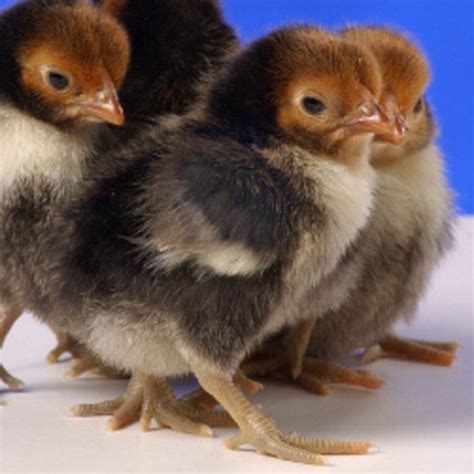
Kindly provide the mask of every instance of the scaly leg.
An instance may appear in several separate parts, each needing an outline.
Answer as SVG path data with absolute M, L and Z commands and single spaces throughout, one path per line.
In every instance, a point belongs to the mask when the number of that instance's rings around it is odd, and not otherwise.
M 425 363 L 442 366 L 451 366 L 456 358 L 456 352 L 459 344 L 454 343 L 445 343 L 407 339 L 398 337 L 394 335 L 387 335 L 379 344 L 369 347 L 366 351 L 363 358 L 363 363 L 369 363 L 380 359 L 386 357 L 398 358 L 411 361 Z
M 169 384 L 165 379 L 151 377 L 137 372 L 130 380 L 126 394 L 116 399 L 96 404 L 75 405 L 72 409 L 72 413 L 80 417 L 112 415 L 108 423 L 108 429 L 114 431 L 125 427 L 135 422 L 139 421 L 143 431 L 149 431 L 152 419 L 155 419 L 159 427 L 168 427 L 176 431 L 202 436 L 213 436 L 210 426 L 221 427 L 228 427 L 235 426 L 232 420 L 225 412 L 217 411 L 204 411 L 176 398 Z
M 288 435 L 280 432 L 269 419 L 261 411 L 257 406 L 249 402 L 232 380 L 193 368 L 195 373 L 202 387 L 214 397 L 232 417 L 240 428 L 240 434 L 226 442 L 226 447 L 230 449 L 236 449 L 245 444 L 249 444 L 255 447 L 257 452 L 286 460 L 309 464 L 323 465 L 324 461 L 318 454 L 366 454 L 373 445 L 363 442 L 344 442 L 332 440 L 321 440 L 299 436 L 295 434 Z
M 318 318 L 314 317 L 299 324 L 294 328 L 290 329 L 288 340 L 289 363 L 291 374 L 294 380 L 297 380 L 303 372 L 303 363 L 310 339 L 312 333 L 317 320 Z
M 216 399 L 202 388 L 199 388 L 182 397 L 181 400 L 186 402 L 197 408 L 207 411 L 213 410 L 218 403 Z M 242 370 L 239 370 L 234 377 L 234 382 L 242 388 L 243 390 L 251 395 L 255 395 L 259 391 L 263 389 L 263 385 L 247 377 Z
M 2 349 L 4 342 L 9 332 L 16 321 L 22 314 L 22 310 L 18 307 L 12 306 L 13 307 L 3 308 L 0 313 L 0 354 Z M 0 362 L 0 380 L 7 384 L 11 389 L 16 389 L 23 385 L 23 382 L 19 379 L 10 374 Z

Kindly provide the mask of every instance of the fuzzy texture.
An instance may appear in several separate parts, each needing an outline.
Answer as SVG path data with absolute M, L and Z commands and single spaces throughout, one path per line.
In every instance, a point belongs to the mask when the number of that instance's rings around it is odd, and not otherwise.
M 94 155 L 97 142 L 108 140 L 108 133 L 101 124 L 86 125 L 62 114 L 70 95 L 68 91 L 60 92 L 47 87 L 40 76 L 31 82 L 30 54 L 55 51 L 55 56 L 66 67 L 70 66 L 72 74 L 76 73 L 74 87 L 89 92 L 102 84 L 95 84 L 95 72 L 106 72 L 118 88 L 123 79 L 128 62 L 128 47 L 125 32 L 113 19 L 98 17 L 96 10 L 73 1 L 53 0 L 34 0 L 20 3 L 0 16 L 0 41 L 2 45 L 0 56 L 0 140 L 2 144 L 0 180 L 0 304 L 5 307 L 13 305 L 22 307 L 23 302 L 15 293 L 15 288 L 35 280 L 28 267 L 46 264 L 37 246 L 38 240 L 49 231 L 48 227 L 59 209 L 67 202 L 78 188 L 89 160 Z M 115 57 L 111 59 L 111 48 L 115 50 Z M 45 62 L 52 58 L 44 57 Z
M 108 73 L 116 88 L 120 86 L 128 67 L 128 43 L 126 34 L 114 20 L 77 0 L 27 0 L 20 3 L 0 15 L 0 36 L 2 47 L 0 53 L 0 102 L 6 102 L 27 115 L 66 131 L 76 128 L 78 124 L 74 119 L 65 117 L 63 113 L 69 95 L 65 92 L 60 94 L 53 90 L 46 88 L 31 69 L 31 61 L 41 58 L 44 63 L 55 61 L 74 75 L 75 87 L 71 87 L 71 95 L 80 94 L 99 87 L 103 71 Z
M 98 0 L 104 10 L 116 16 L 127 31 L 131 45 L 131 63 L 124 83 L 119 93 L 120 99 L 128 120 L 135 124 L 165 113 L 181 114 L 187 112 L 201 95 L 204 86 L 212 76 L 238 47 L 238 42 L 232 28 L 224 21 L 218 0 Z
M 115 38 L 120 36 L 120 43 L 126 37 L 121 28 L 110 18 L 96 9 L 65 0 L 33 0 L 19 5 L 4 13 L 1 19 L 2 51 L 0 55 L 0 137 L 3 144 L 0 180 L 0 219 L 2 231 L 0 235 L 1 262 L 0 269 L 0 290 L 4 299 L 21 301 L 27 295 L 19 290 L 25 280 L 35 280 L 28 265 L 47 267 L 42 250 L 44 236 L 53 229 L 52 224 L 57 213 L 80 187 L 85 175 L 94 175 L 96 167 L 102 166 L 97 156 L 115 147 L 154 114 L 179 113 L 191 106 L 197 97 L 199 86 L 227 57 L 237 44 L 231 30 L 222 19 L 217 5 L 212 1 L 196 1 L 194 15 L 182 10 L 183 5 L 165 1 L 153 2 L 153 9 L 143 16 L 150 21 L 146 36 L 157 35 L 154 39 L 135 47 L 136 55 L 132 57 L 131 70 L 123 82 L 122 98 L 127 105 L 125 113 L 131 113 L 125 130 L 99 125 L 77 130 L 70 130 L 70 124 L 56 121 L 57 115 L 40 96 L 32 93 L 22 85 L 18 51 L 24 51 L 24 45 L 40 45 L 53 41 L 65 57 L 78 58 L 77 63 L 82 64 L 82 58 L 87 58 L 86 65 L 113 62 L 113 69 L 120 55 Z M 170 40 L 180 27 L 184 31 L 193 31 L 197 54 L 187 56 L 188 42 Z M 150 2 L 135 1 L 128 9 L 133 20 L 132 33 L 137 36 L 137 23 L 144 9 Z M 173 72 L 167 66 L 177 57 L 186 58 Z M 141 87 L 154 92 L 151 97 L 133 96 Z M 135 113 L 140 104 L 146 104 L 145 110 Z M 50 27 L 51 21 L 56 29 L 52 33 Z M 14 292 L 10 282 L 16 282 Z M 117 31 L 111 33 L 112 24 Z M 107 48 L 114 48 L 112 55 Z
M 309 354 L 322 357 L 344 356 L 358 348 L 366 347 L 380 340 L 387 335 L 396 321 L 403 318 L 409 320 L 415 314 L 417 306 L 427 287 L 433 270 L 442 257 L 452 246 L 453 205 L 451 191 L 447 182 L 441 153 L 434 143 L 436 129 L 432 113 L 426 100 L 422 98 L 429 80 L 429 69 L 423 56 L 413 43 L 398 33 L 380 28 L 354 28 L 343 31 L 343 36 L 371 47 L 381 66 L 384 77 L 386 99 L 404 119 L 408 127 L 406 139 L 401 145 L 373 144 L 372 161 L 378 176 L 374 211 L 368 224 L 354 244 L 350 253 L 352 261 L 352 276 L 340 286 L 340 298 L 331 302 L 332 306 L 317 304 L 317 315 L 321 318 L 316 324 L 309 346 Z
M 432 145 L 410 156 L 389 171 L 379 172 L 375 209 L 372 218 L 354 246 L 353 252 L 358 254 L 363 263 L 355 288 L 351 289 L 342 306 L 334 311 L 329 311 L 317 323 L 310 342 L 309 353 L 322 357 L 347 355 L 354 350 L 377 342 L 385 336 L 397 320 L 403 317 L 409 320 L 415 314 L 418 303 L 425 291 L 434 268 L 441 258 L 452 245 L 452 196 L 445 180 L 441 156 L 436 146 Z
M 370 134 L 349 138 L 337 150 L 331 146 L 326 154 L 313 152 L 312 145 L 268 124 L 277 122 L 269 116 L 256 125 L 254 119 L 260 111 L 258 89 L 253 103 L 242 101 L 239 113 L 226 107 L 228 85 L 245 81 L 251 71 L 264 80 L 265 65 L 255 72 L 235 65 L 256 64 L 262 50 L 268 51 L 267 64 L 273 64 L 271 50 L 286 58 L 288 64 L 300 44 L 317 78 L 326 61 L 339 63 L 330 74 L 336 75 L 349 70 L 344 82 L 352 85 L 349 92 L 336 91 L 333 96 L 347 105 L 337 118 L 329 119 L 343 128 L 351 117 L 359 118 L 358 107 L 367 89 L 378 95 L 380 84 L 372 55 L 317 30 L 295 28 L 282 30 L 254 44 L 217 77 L 210 90 L 208 101 L 187 117 L 162 120 L 120 152 L 103 161 L 100 176 L 96 172 L 73 207 L 64 212 L 56 230 L 41 245 L 50 262 L 36 270 L 45 287 L 26 285 L 17 289 L 37 314 L 81 339 L 108 364 L 126 371 L 140 371 L 157 376 L 174 376 L 190 372 L 192 364 L 230 377 L 256 344 L 288 323 L 298 322 L 298 315 L 289 320 L 278 308 L 292 306 L 338 264 L 369 217 L 375 176 L 369 164 Z M 266 78 L 268 90 L 281 87 L 279 74 Z M 326 122 L 318 117 L 315 121 L 324 132 Z M 301 63 L 295 62 L 294 73 L 300 71 Z M 360 72 L 349 65 L 362 64 Z M 242 119 L 235 128 L 236 116 Z M 235 89 L 247 94 L 244 87 Z M 314 45 L 308 52 L 306 43 Z M 365 90 L 354 93 L 362 85 Z

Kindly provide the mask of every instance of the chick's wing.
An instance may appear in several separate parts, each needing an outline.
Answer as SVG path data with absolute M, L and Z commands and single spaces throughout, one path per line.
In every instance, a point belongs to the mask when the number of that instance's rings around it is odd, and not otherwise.
M 191 262 L 200 267 L 204 267 L 222 275 L 251 275 L 263 270 L 272 264 L 287 244 L 289 237 L 289 220 L 292 189 L 282 172 L 272 166 L 258 153 L 233 140 L 192 136 L 192 139 L 178 139 L 165 150 L 165 160 L 159 159 L 154 163 L 150 177 L 144 188 L 143 201 L 145 246 L 157 252 L 157 265 L 166 268 L 172 268 L 185 262 Z

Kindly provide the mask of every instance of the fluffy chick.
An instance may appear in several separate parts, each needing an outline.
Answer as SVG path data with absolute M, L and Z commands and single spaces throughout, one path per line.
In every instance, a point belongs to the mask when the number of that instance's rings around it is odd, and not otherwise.
M 21 293 L 16 291 L 26 274 L 23 267 L 44 264 L 40 252 L 36 250 L 36 239 L 41 232 L 48 232 L 48 224 L 57 209 L 62 206 L 78 187 L 86 161 L 94 152 L 94 146 L 104 138 L 102 123 L 123 124 L 124 116 L 117 97 L 117 90 L 124 78 L 128 63 L 128 42 L 124 30 L 111 18 L 98 14 L 95 9 L 79 2 L 62 0 L 29 0 L 21 3 L 0 15 L 0 139 L 2 149 L 0 181 L 0 347 L 12 325 L 22 312 L 24 305 Z M 12 386 L 18 386 L 19 380 L 12 378 L 0 365 L 0 378 Z M 42 282 L 29 282 L 40 286 Z
M 126 122 L 122 128 L 114 127 L 108 130 L 108 139 L 98 142 L 97 154 L 121 146 L 143 127 L 151 118 L 167 113 L 182 113 L 190 108 L 201 94 L 209 76 L 215 73 L 238 46 L 233 29 L 224 21 L 218 2 L 214 0 L 143 0 L 125 1 L 105 0 L 102 4 L 103 11 L 117 18 L 126 30 L 131 46 L 131 55 L 128 71 L 118 92 L 126 117 Z M 59 343 L 48 355 L 48 361 L 54 364 L 64 352 L 71 352 L 76 359 L 69 374 L 77 375 L 96 366 L 97 362 L 86 349 L 61 328 L 52 326 Z M 94 163 L 90 163 L 87 173 L 95 174 Z
M 263 453 L 301 462 L 321 463 L 318 453 L 367 452 L 367 443 L 329 443 L 281 434 L 256 406 L 248 402 L 232 380 L 245 356 L 257 343 L 286 324 L 298 322 L 299 315 L 288 311 L 337 264 L 368 219 L 375 179 L 368 157 L 373 134 L 387 134 L 392 125 L 383 122 L 376 100 L 382 86 L 376 61 L 367 51 L 312 27 L 282 29 L 251 45 L 218 75 L 203 106 L 186 118 L 171 118 L 154 127 L 121 152 L 113 155 L 119 166 L 92 180 L 89 191 L 64 216 L 63 226 L 50 235 L 48 293 L 40 295 L 34 287 L 27 288 L 32 309 L 60 325 L 68 323 L 72 333 L 90 346 L 107 364 L 134 373 L 128 397 L 77 410 L 93 413 L 115 413 L 110 425 L 115 428 L 139 416 L 146 425 L 153 415 L 160 423 L 185 432 L 209 434 L 209 429 L 183 413 L 171 396 L 155 387 L 166 377 L 195 373 L 203 387 L 222 404 L 242 430 L 240 435 L 227 443 L 230 448 L 250 443 Z
M 384 92 L 381 100 L 397 122 L 399 129 L 407 128 L 406 138 L 398 145 L 374 143 L 371 161 L 378 174 L 376 205 L 368 225 L 351 251 L 361 255 L 363 263 L 357 285 L 339 309 L 329 312 L 318 322 L 312 335 L 309 350 L 311 354 L 322 356 L 346 355 L 355 349 L 380 342 L 382 349 L 393 355 L 441 365 L 450 365 L 454 360 L 456 345 L 403 340 L 389 334 L 393 325 L 400 318 L 411 319 L 428 284 L 434 268 L 441 258 L 452 245 L 452 230 L 453 215 L 452 194 L 446 181 L 441 153 L 435 143 L 436 128 L 432 113 L 425 95 L 430 75 L 425 57 L 411 41 L 396 32 L 380 28 L 350 28 L 342 32 L 343 38 L 368 47 L 373 51 L 383 72 Z

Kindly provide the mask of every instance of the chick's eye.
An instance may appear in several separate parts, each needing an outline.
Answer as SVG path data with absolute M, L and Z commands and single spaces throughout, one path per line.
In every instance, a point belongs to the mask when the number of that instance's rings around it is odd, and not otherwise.
M 307 96 L 302 99 L 302 107 L 306 113 L 310 114 L 311 115 L 317 115 L 324 111 L 326 108 L 325 104 L 320 100 L 314 97 L 311 97 Z
M 420 98 L 415 105 L 413 111 L 416 114 L 420 113 L 423 107 L 423 100 L 424 99 Z
M 47 74 L 47 80 L 50 85 L 55 89 L 59 91 L 63 91 L 67 89 L 69 87 L 70 83 L 70 82 L 69 78 L 65 75 L 61 73 L 54 71 L 49 71 Z

